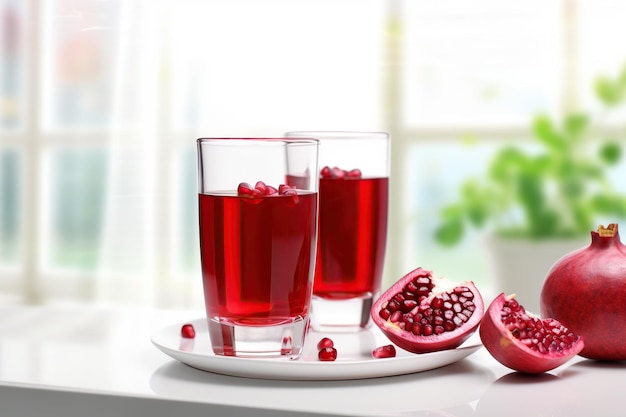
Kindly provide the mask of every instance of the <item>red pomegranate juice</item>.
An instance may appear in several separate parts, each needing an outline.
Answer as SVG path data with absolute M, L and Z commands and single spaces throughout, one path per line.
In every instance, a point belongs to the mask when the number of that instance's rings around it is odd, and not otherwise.
M 338 300 L 371 295 L 380 289 L 386 244 L 388 202 L 388 178 L 320 178 L 319 189 L 320 204 L 319 209 L 319 224 L 318 247 L 314 286 L 314 294 L 321 298 Z
M 237 196 L 236 192 L 220 194 L 199 194 L 200 241 L 203 279 L 207 317 L 236 325 L 270 325 L 288 322 L 295 318 L 308 316 L 314 264 L 313 260 L 316 228 L 315 216 L 317 201 L 317 194 L 298 191 L 298 196 L 276 195 L 254 198 Z

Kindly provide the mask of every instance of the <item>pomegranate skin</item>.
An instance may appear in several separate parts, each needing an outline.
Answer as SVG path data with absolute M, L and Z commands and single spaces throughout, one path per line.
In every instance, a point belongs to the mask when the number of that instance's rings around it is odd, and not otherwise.
M 578 354 L 584 345 L 582 336 L 573 347 L 558 353 L 540 353 L 526 346 L 507 329 L 501 319 L 501 312 L 507 299 L 515 298 L 512 296 L 507 297 L 502 292 L 489 305 L 480 325 L 479 334 L 482 342 L 485 347 L 496 360 L 507 367 L 522 373 L 535 374 L 540 374 L 555 368 L 565 363 Z
M 620 241 L 617 224 L 611 224 L 605 229 L 601 225 L 597 231 L 591 231 L 591 244 L 587 247 L 576 250 L 564 256 L 555 263 L 548 273 L 541 292 L 540 307 L 542 315 L 555 318 L 585 339 L 585 346 L 579 355 L 591 359 L 612 361 L 616 360 L 626 360 L 626 246 Z
M 437 294 L 437 288 L 450 287 L 451 283 L 446 278 L 433 278 L 431 272 L 420 267 L 405 275 L 382 294 L 372 306 L 370 314 L 373 321 L 381 330 L 390 341 L 400 348 L 413 353 L 424 353 L 457 348 L 473 334 L 479 325 L 484 313 L 484 304 L 480 293 L 472 282 L 466 282 L 455 285 L 468 287 L 474 295 L 473 301 L 476 307 L 469 320 L 456 329 L 439 334 L 433 334 L 428 336 L 416 335 L 404 330 L 394 323 L 381 317 L 379 313 L 385 304 L 397 294 L 402 291 L 405 285 L 417 277 L 428 277 L 435 285 L 433 296 Z

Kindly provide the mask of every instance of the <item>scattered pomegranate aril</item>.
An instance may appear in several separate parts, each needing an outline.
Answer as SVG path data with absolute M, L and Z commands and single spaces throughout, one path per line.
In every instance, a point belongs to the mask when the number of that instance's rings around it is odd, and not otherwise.
M 296 189 L 290 188 L 292 189 L 286 189 L 282 194 L 290 197 L 287 201 L 287 206 L 292 207 L 298 204 L 299 202 L 299 197 Z
M 362 174 L 360 169 L 352 169 L 346 173 L 346 177 L 351 178 L 361 178 Z
M 349 178 L 353 179 L 357 178 L 361 178 L 362 174 L 360 169 L 344 170 L 338 167 L 332 167 L 326 166 L 321 169 L 320 174 L 320 178 L 331 179 L 340 179 Z
M 556 320 L 551 318 L 542 319 L 526 311 L 513 296 L 507 296 L 500 294 L 489 306 L 480 326 L 479 332 L 482 343 L 495 359 L 505 366 L 522 373 L 536 374 L 546 372 L 563 364 L 579 353 L 584 347 L 583 338 L 576 334 Z
M 334 347 L 334 343 L 331 338 L 325 337 L 324 337 L 318 342 L 317 347 L 318 351 L 325 348 L 330 348 Z
M 298 204 L 299 200 L 298 193 L 295 187 L 289 185 L 283 184 L 276 188 L 261 181 L 256 181 L 254 189 L 249 183 L 243 182 L 238 185 L 237 192 L 239 196 L 248 197 L 252 203 L 258 203 L 261 201 L 260 197 L 276 195 L 284 195 L 292 197 L 288 201 L 288 205 L 291 206 Z
M 421 353 L 456 348 L 475 332 L 483 316 L 484 310 L 482 296 L 472 281 L 456 285 L 445 278 L 434 278 L 431 272 L 419 267 L 405 275 L 380 296 L 371 308 L 371 319 L 395 345 L 405 350 L 415 353 Z
M 196 333 L 194 328 L 192 324 L 184 324 L 181 328 L 181 337 L 191 339 L 195 338 Z
M 333 347 L 327 347 L 319 350 L 318 355 L 318 359 L 321 361 L 335 361 L 337 357 L 337 350 Z
M 396 350 L 394 346 L 392 345 L 384 345 L 386 346 L 382 346 L 375 348 L 372 352 L 372 356 L 375 358 L 386 358 L 395 357 L 396 355 Z
M 254 188 L 260 192 L 264 195 L 266 194 L 267 187 L 265 183 L 262 181 L 257 181 Z
M 247 183 L 243 182 L 238 185 L 237 192 L 239 195 L 252 196 L 254 192 L 254 188 L 253 188 Z
M 626 246 L 620 240 L 617 223 L 611 223 L 606 228 L 600 225 L 596 231 L 592 231 L 590 245 L 566 254 L 557 261 L 548 272 L 541 292 L 540 309 L 543 316 L 552 317 L 566 325 L 573 332 L 584 338 L 584 347 L 580 353 L 581 356 L 591 359 L 610 361 L 615 360 L 626 360 Z

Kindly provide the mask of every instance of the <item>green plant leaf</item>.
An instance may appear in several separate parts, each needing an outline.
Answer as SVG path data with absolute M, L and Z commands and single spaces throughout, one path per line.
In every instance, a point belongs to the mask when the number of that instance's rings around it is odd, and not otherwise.
M 535 118 L 533 122 L 533 131 L 538 140 L 550 148 L 561 150 L 565 148 L 566 144 L 562 136 L 557 132 L 551 119 L 543 114 Z
M 507 146 L 495 155 L 490 165 L 489 174 L 490 179 L 495 182 L 501 184 L 505 184 L 511 182 L 511 180 L 517 177 L 518 173 L 527 162 L 526 156 L 518 149 L 513 147 Z
M 444 246 L 452 246 L 458 243 L 461 239 L 464 233 L 464 226 L 462 221 L 458 218 L 453 218 L 441 224 L 435 231 L 434 236 L 437 242 Z
M 612 107 L 620 103 L 622 99 L 623 94 L 623 90 L 620 85 L 615 83 L 606 77 L 599 77 L 596 81 L 594 86 L 596 95 L 607 107 Z
M 621 159 L 622 153 L 622 149 L 620 144 L 615 141 L 610 141 L 605 143 L 600 147 L 599 154 L 601 160 L 610 165 L 614 165 Z
M 575 138 L 579 137 L 589 125 L 589 119 L 588 115 L 581 113 L 567 115 L 564 122 L 564 127 L 566 132 L 570 135 Z
M 626 196 L 612 190 L 612 184 L 607 170 L 622 160 L 622 142 L 626 137 L 626 132 L 620 132 L 620 136 L 606 139 L 591 153 L 582 139 L 594 137 L 588 132 L 593 123 L 590 114 L 577 112 L 569 114 L 558 124 L 546 115 L 537 115 L 532 122 L 532 130 L 540 152 L 528 153 L 516 144 L 505 146 L 498 151 L 489 163 L 486 177 L 466 181 L 460 186 L 458 201 L 441 212 L 441 225 L 436 231 L 437 241 L 442 244 L 453 245 L 460 241 L 467 227 L 484 228 L 490 223 L 495 227 L 495 232 L 501 235 L 541 239 L 558 236 L 579 236 L 593 228 L 600 215 L 626 220 Z M 611 110 L 626 101 L 626 65 L 616 77 L 598 77 L 593 86 L 596 94 L 605 110 Z
M 626 197 L 621 196 L 617 195 L 611 195 L 603 194 L 601 195 L 596 195 L 592 200 L 591 205 L 596 212 L 607 215 L 611 215 L 619 217 L 626 217 Z
M 562 180 L 561 190 L 564 196 L 572 205 L 576 205 L 576 200 L 580 198 L 584 195 L 585 189 L 583 181 L 580 176 L 571 176 Z
M 518 179 L 518 195 L 521 205 L 522 203 L 529 212 L 538 211 L 538 207 L 544 206 L 544 196 L 542 192 L 540 180 L 528 176 L 524 176 Z

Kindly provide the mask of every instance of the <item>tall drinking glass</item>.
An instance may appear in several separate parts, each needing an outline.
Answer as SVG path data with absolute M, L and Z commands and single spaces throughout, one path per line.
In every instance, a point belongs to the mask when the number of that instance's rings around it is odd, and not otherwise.
M 230 356 L 270 357 L 285 356 L 296 359 L 301 351 L 309 324 L 317 234 L 318 180 L 318 141 L 309 139 L 267 138 L 199 138 L 197 142 L 198 161 L 200 249 L 206 311 L 212 347 L 215 354 Z
M 364 328 L 370 324 L 370 308 L 380 293 L 386 246 L 388 209 L 390 136 L 384 132 L 309 132 L 287 132 L 288 137 L 311 137 L 320 140 L 319 163 L 320 168 L 319 191 L 319 234 L 312 307 L 312 326 L 317 330 L 334 331 L 346 331 Z

